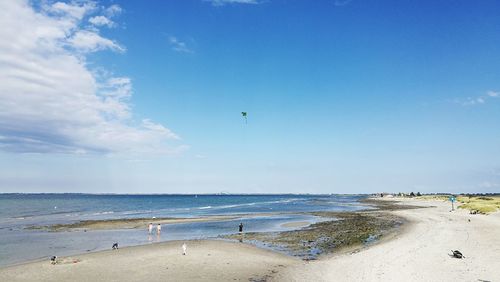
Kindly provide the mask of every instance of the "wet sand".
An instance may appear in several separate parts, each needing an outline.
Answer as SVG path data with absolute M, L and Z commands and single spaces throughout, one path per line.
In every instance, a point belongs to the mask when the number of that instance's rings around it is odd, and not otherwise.
M 416 206 L 410 205 L 400 206 L 393 203 L 369 200 L 362 200 L 366 204 L 372 205 L 369 210 L 333 212 L 329 211 L 307 213 L 325 219 L 312 225 L 305 222 L 293 222 L 282 224 L 296 225 L 297 229 L 289 231 L 275 232 L 253 232 L 241 234 L 224 235 L 220 238 L 247 242 L 286 253 L 307 260 L 314 260 L 323 258 L 332 254 L 362 249 L 374 243 L 387 239 L 400 232 L 405 219 L 389 212 L 394 210 L 420 208 Z
M 310 222 L 306 221 L 302 221 L 298 222 L 291 222 L 282 224 L 281 227 L 285 227 L 286 228 L 290 227 L 292 228 L 305 227 L 311 224 Z
M 155 227 L 158 223 L 163 225 L 167 224 L 184 223 L 203 222 L 229 220 L 240 218 L 236 216 L 205 216 L 207 217 L 187 218 L 147 218 L 125 219 L 92 220 L 85 220 L 74 223 L 66 224 L 58 224 L 46 226 L 31 226 L 26 229 L 40 229 L 58 232 L 61 231 L 68 231 L 84 229 L 89 230 L 100 230 L 123 229 L 147 229 L 148 224 L 152 222 Z

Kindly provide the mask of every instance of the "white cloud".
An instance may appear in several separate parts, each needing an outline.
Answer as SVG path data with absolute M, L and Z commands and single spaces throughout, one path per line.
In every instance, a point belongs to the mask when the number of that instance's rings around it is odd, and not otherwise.
M 170 36 L 169 38 L 169 42 L 173 51 L 184 53 L 193 53 L 193 50 L 190 49 L 185 42 L 181 41 L 175 37 L 174 36 Z
M 180 139 L 178 135 L 162 125 L 147 119 L 135 122 L 129 103 L 132 93 L 131 79 L 125 77 L 116 77 L 104 72 L 90 70 L 86 61 L 86 53 L 102 50 L 123 51 L 125 49 L 113 41 L 99 35 L 97 30 L 86 30 L 83 24 L 86 17 L 96 10 L 93 2 L 58 3 L 35 10 L 27 0 L 18 1 L 0 1 L 0 102 L 0 150 L 13 152 L 58 153 L 114 153 L 118 154 L 175 153 L 186 149 L 185 145 L 168 145 L 167 142 L 174 142 Z
M 259 4 L 260 2 L 256 0 L 205 0 L 212 3 L 212 5 L 217 6 L 222 6 L 228 4 Z
M 485 95 L 474 97 L 468 97 L 464 99 L 462 98 L 453 99 L 455 103 L 460 104 L 464 106 L 472 106 L 477 105 L 484 104 L 489 100 L 493 98 L 500 98 L 500 92 L 493 91 L 489 90 Z
M 490 97 L 500 97 L 500 92 L 491 91 L 491 90 L 487 92 L 487 95 Z
M 93 10 L 97 7 L 96 6 L 95 2 L 89 1 L 81 5 L 69 4 L 62 2 L 57 2 L 48 7 L 45 8 L 46 10 L 47 11 L 66 16 L 72 17 L 78 20 L 82 19 L 84 15 Z
M 89 20 L 90 23 L 96 26 L 105 26 L 109 28 L 112 28 L 117 26 L 117 24 L 111 19 L 122 13 L 122 9 L 119 5 L 115 4 L 106 8 L 102 11 L 104 15 L 100 15 L 92 17 Z
M 105 14 L 109 17 L 113 17 L 118 15 L 121 14 L 123 10 L 119 5 L 115 4 L 113 5 L 112 5 L 105 10 Z
M 94 16 L 96 17 L 91 17 L 89 20 L 89 22 L 96 26 L 105 26 L 110 27 L 110 28 L 115 26 L 115 23 L 106 17 L 104 16 Z
M 109 49 L 115 51 L 124 52 L 126 49 L 115 42 L 109 39 L 100 36 L 97 32 L 93 31 L 85 30 L 81 30 L 74 33 L 74 35 L 67 40 L 71 47 L 83 52 L 93 52 L 101 50 Z

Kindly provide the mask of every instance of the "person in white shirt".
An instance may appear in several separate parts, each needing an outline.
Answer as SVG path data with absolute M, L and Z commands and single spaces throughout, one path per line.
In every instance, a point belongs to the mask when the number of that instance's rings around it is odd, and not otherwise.
M 186 255 L 187 251 L 187 247 L 186 243 L 183 243 L 182 247 L 183 253 L 183 255 Z
M 152 234 L 153 227 L 152 223 L 149 223 L 148 228 L 149 235 L 150 234 Z
M 161 231 L 161 224 L 158 224 L 157 227 L 157 234 L 160 235 Z

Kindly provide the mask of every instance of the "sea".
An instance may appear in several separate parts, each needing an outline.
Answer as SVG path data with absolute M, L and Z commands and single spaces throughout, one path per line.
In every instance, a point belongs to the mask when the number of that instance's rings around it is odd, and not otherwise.
M 328 219 L 304 213 L 315 211 L 353 211 L 368 208 L 359 200 L 367 196 L 359 195 L 299 195 L 293 194 L 275 195 L 130 195 L 104 194 L 0 194 L 0 266 L 12 265 L 34 260 L 47 259 L 51 256 L 68 256 L 109 249 L 117 241 L 121 247 L 148 244 L 162 241 L 218 238 L 223 235 L 237 234 L 240 221 L 244 224 L 245 232 L 274 232 L 292 230 L 298 227 L 286 223 L 301 222 L 317 223 Z M 96 220 L 134 218 L 158 218 L 163 217 L 192 218 L 216 215 L 236 215 L 237 219 L 205 222 L 180 223 L 164 225 L 160 236 L 150 236 L 145 225 L 143 229 L 124 229 L 52 232 L 46 229 L 37 230 L 29 227 L 76 222 L 83 220 Z

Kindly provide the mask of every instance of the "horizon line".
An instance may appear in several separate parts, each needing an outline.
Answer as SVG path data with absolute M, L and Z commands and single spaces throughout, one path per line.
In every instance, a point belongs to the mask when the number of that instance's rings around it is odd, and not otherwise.
M 366 193 L 229 193 L 225 192 L 207 193 L 98 193 L 76 192 L 0 192 L 0 195 L 83 195 L 106 196 L 106 195 L 113 196 L 113 195 L 118 196 L 268 196 L 291 195 L 326 195 L 349 196 L 359 196 L 380 195 L 381 193 L 385 195 L 396 195 L 403 192 L 386 193 L 388 192 Z M 500 192 L 488 192 L 466 193 L 462 192 L 458 193 L 446 192 L 434 192 L 430 193 L 421 193 L 421 195 L 500 195 Z M 407 192 L 405 194 L 409 194 L 412 192 Z

